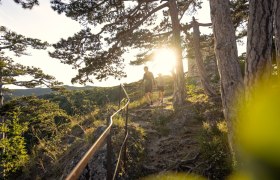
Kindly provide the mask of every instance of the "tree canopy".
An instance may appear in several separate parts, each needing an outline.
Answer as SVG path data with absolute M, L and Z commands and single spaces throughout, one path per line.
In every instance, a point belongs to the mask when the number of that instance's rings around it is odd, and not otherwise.
M 57 49 L 49 54 L 55 58 L 59 58 L 64 63 L 70 64 L 75 68 L 79 68 L 79 74 L 72 81 L 83 83 L 91 80 L 93 76 L 100 80 L 105 79 L 110 76 L 120 78 L 125 76 L 125 72 L 123 72 L 124 62 L 122 55 L 129 52 L 131 49 L 136 48 L 140 51 L 137 62 L 143 62 L 147 61 L 147 57 L 151 57 L 152 50 L 161 45 L 168 46 L 171 42 L 172 28 L 168 10 L 169 3 L 165 1 L 146 1 L 130 2 L 118 1 L 119 3 L 113 4 L 108 1 L 101 0 L 92 2 L 84 1 L 73 1 L 66 3 L 59 0 L 52 0 L 52 8 L 59 13 L 65 13 L 66 16 L 79 22 L 86 28 L 80 31 L 67 39 L 63 39 L 53 46 Z M 201 2 L 194 0 L 188 1 L 177 1 L 180 18 L 181 21 L 185 12 L 191 7 L 195 8 Z
M 62 84 L 56 81 L 54 77 L 43 73 L 43 71 L 39 68 L 27 66 L 22 65 L 13 61 L 12 58 L 8 57 L 6 54 L 10 55 L 11 53 L 16 56 L 28 55 L 28 48 L 39 49 L 45 49 L 50 45 L 46 42 L 42 42 L 40 39 L 26 37 L 22 35 L 12 31 L 7 28 L 3 26 L 0 26 L 0 74 L 0 78 L 1 91 L 4 84 L 5 85 L 13 85 L 26 87 L 31 88 L 39 85 L 54 86 Z M 25 79 L 20 81 L 17 77 L 25 77 Z

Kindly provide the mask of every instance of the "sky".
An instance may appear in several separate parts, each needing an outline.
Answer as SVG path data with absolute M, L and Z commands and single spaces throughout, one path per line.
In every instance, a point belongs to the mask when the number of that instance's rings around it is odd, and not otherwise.
M 37 38 L 50 43 L 56 43 L 62 38 L 67 38 L 77 32 L 82 28 L 79 23 L 66 17 L 65 15 L 59 15 L 51 9 L 49 0 L 41 0 L 39 6 L 35 6 L 32 10 L 23 10 L 20 5 L 15 4 L 12 0 L 2 0 L 0 7 L 0 25 L 5 26 L 11 30 L 28 37 Z M 15 61 L 24 65 L 39 67 L 47 74 L 49 74 L 57 78 L 57 80 L 62 82 L 67 85 L 71 85 L 71 79 L 77 74 L 77 70 L 75 70 L 69 65 L 62 64 L 58 59 L 54 59 L 49 56 L 47 51 L 29 49 L 30 56 L 12 57 Z M 139 80 L 143 77 L 143 66 L 133 66 L 126 64 L 125 71 L 129 77 L 121 79 L 120 81 L 110 77 L 108 80 L 102 82 L 96 81 L 92 84 L 87 85 L 102 86 L 113 86 L 122 83 L 127 83 Z M 205 0 L 203 7 L 195 16 L 200 23 L 210 23 L 209 3 L 208 0 Z M 159 60 L 156 60 L 152 63 L 147 64 L 156 77 L 159 72 L 157 67 L 160 65 L 164 68 Z M 135 53 L 131 53 L 124 56 L 126 63 L 134 59 Z M 200 29 L 202 34 L 205 33 L 209 33 L 210 29 L 206 27 Z M 186 21 L 189 22 L 192 16 L 187 16 Z M 184 61 L 185 71 L 187 68 L 187 62 Z M 163 58 L 169 56 L 165 54 L 165 55 L 159 57 Z M 165 67 L 165 73 L 168 71 L 168 67 Z M 73 85 L 78 86 L 78 83 Z M 16 88 L 12 86 L 11 88 Z

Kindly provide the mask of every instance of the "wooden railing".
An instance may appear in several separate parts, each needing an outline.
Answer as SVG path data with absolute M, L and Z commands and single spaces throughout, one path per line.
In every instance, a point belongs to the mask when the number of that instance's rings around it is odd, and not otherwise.
M 126 170 L 126 144 L 128 137 L 128 128 L 127 130 L 128 122 L 128 114 L 130 99 L 124 87 L 121 83 L 120 88 L 120 98 L 123 90 L 126 100 L 125 105 L 121 106 L 121 99 L 119 102 L 119 109 L 115 112 L 108 118 L 107 123 L 108 126 L 87 152 L 86 153 L 75 167 L 67 177 L 66 179 L 69 180 L 74 180 L 78 179 L 90 160 L 100 148 L 104 146 L 107 138 L 107 175 L 106 179 L 109 180 L 115 179 L 117 175 L 119 168 L 121 159 L 123 158 L 124 166 Z M 111 131 L 113 123 L 113 117 L 123 110 L 125 110 L 125 136 L 121 146 L 120 153 L 119 151 L 117 162 L 115 168 L 113 172 L 112 158 L 113 154 L 112 150 L 111 137 Z

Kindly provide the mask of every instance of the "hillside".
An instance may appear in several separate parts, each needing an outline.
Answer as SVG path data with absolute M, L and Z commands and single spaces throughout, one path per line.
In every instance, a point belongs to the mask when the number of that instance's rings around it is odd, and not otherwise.
M 5 96 L 10 97 L 14 97 L 25 96 L 29 96 L 33 95 L 35 96 L 39 96 L 52 93 L 53 91 L 49 88 L 32 88 L 30 89 L 11 89 L 11 92 L 7 95 Z M 73 86 L 69 86 L 65 85 L 64 87 L 68 90 L 88 90 L 96 88 L 101 88 L 99 87 L 91 86 L 79 87 Z
M 219 179 L 223 178 L 229 174 L 231 170 L 226 142 L 226 134 L 217 129 L 217 123 L 221 123 L 222 115 L 220 102 L 213 101 L 206 96 L 201 89 L 193 85 L 187 86 L 188 98 L 185 105 L 175 110 L 172 105 L 172 81 L 171 77 L 165 77 L 166 86 L 164 102 L 161 106 L 158 102 L 156 89 L 153 94 L 155 104 L 151 107 L 147 107 L 143 94 L 142 85 L 138 82 L 124 85 L 131 99 L 129 107 L 129 129 L 130 135 L 128 139 L 128 167 L 126 172 L 120 172 L 119 178 L 130 179 L 138 179 L 149 175 L 171 171 L 188 173 L 193 172 L 214 179 Z M 40 97 L 58 105 L 64 112 L 68 114 L 68 121 L 62 120 L 67 123 L 61 127 L 64 129 L 59 136 L 52 139 L 39 139 L 38 152 L 32 156 L 32 161 L 25 166 L 25 170 L 10 176 L 19 179 L 32 179 L 39 177 L 46 179 L 64 179 L 70 172 L 76 164 L 104 130 L 106 126 L 106 120 L 112 113 L 116 111 L 119 97 L 119 87 L 111 87 L 109 88 L 97 88 L 82 90 L 71 91 L 64 94 L 56 93 L 42 96 Z M 86 179 L 104 179 L 106 172 L 106 145 L 101 150 L 90 162 L 89 168 L 84 171 L 82 177 Z M 112 138 L 115 159 L 119 150 L 124 131 L 124 115 L 118 115 L 114 121 L 114 126 L 112 132 Z M 24 105 L 28 102 L 28 98 L 23 101 L 27 101 Z M 22 104 L 23 99 L 18 102 Z M 31 116 L 25 113 L 24 116 Z

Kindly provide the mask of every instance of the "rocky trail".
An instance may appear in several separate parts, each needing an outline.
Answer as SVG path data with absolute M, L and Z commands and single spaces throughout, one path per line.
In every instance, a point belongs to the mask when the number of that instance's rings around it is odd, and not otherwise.
M 199 138 L 202 126 L 200 122 L 194 118 L 194 114 L 189 109 L 191 105 L 186 105 L 183 111 L 175 113 L 170 107 L 172 103 L 166 99 L 163 105 L 157 103 L 151 107 L 145 107 L 134 110 L 131 114 L 133 121 L 133 125 L 142 127 L 146 131 L 145 152 L 144 159 L 142 165 L 142 176 L 160 172 L 173 171 L 191 171 L 198 165 L 194 163 L 199 157 Z

